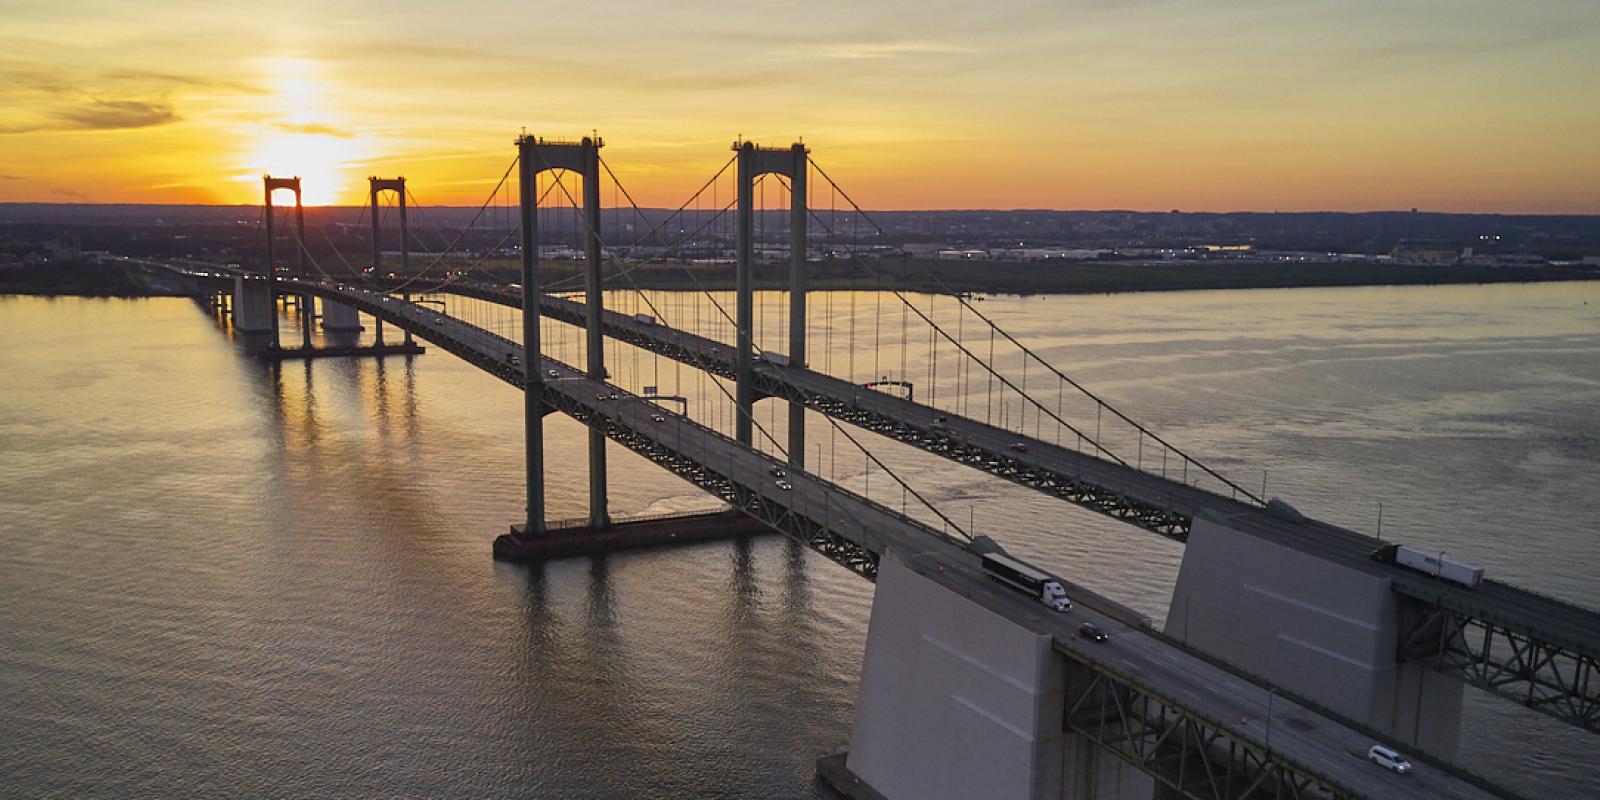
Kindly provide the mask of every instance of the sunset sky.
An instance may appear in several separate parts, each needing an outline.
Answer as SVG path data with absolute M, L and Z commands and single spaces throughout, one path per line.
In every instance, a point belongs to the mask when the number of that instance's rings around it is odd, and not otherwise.
M 1595 0 L 1051 0 L 1042 2 L 629 0 L 622 2 L 198 2 L 132 3 L 103 0 L 0 1 L 0 201 L 258 203 L 262 172 L 305 176 L 309 203 L 363 203 L 365 175 L 404 175 L 422 203 L 477 204 L 509 163 L 518 130 L 572 137 L 597 128 L 607 141 L 606 158 L 642 204 L 676 205 L 725 160 L 735 135 L 779 145 L 803 136 L 817 161 L 871 208 L 1107 208 L 1211 210 L 1424 209 L 1443 211 L 1600 213 L 1600 3 Z

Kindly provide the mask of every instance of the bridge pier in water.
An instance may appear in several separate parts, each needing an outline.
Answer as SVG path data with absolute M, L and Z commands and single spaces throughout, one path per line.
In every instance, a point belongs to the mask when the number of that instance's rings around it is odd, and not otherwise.
M 854 800 L 914 798 L 1083 798 L 1087 800 L 1151 800 L 1155 791 L 1155 779 L 1082 737 L 1064 730 L 1065 699 L 1072 685 L 1089 680 L 1088 671 L 1055 652 L 1051 635 L 1012 621 L 886 555 L 880 563 L 848 752 L 820 759 L 817 769 L 822 780 Z
M 231 300 L 233 327 L 236 332 L 249 335 L 271 335 L 277 332 L 276 309 L 271 296 L 271 288 L 267 280 L 240 275 L 234 277 L 234 288 Z
M 358 312 L 353 307 L 324 299 L 321 303 L 321 319 L 320 326 L 325 333 L 356 333 L 363 330 Z
M 1417 748 L 1447 759 L 1455 759 L 1459 744 L 1464 684 L 1419 662 L 1398 659 L 1398 648 L 1409 610 L 1410 601 L 1390 590 L 1390 577 L 1364 564 L 1346 564 L 1295 546 L 1293 540 L 1273 541 L 1244 531 L 1245 521 L 1199 514 L 1193 521 L 1165 627 L 1170 637 L 1217 656 L 1284 689 Z

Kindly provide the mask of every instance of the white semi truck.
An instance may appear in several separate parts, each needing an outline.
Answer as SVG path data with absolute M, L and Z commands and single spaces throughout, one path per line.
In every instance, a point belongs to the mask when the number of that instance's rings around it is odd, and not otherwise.
M 1034 567 L 1002 553 L 991 552 L 982 555 L 982 566 L 990 578 L 1018 589 L 1032 596 L 1041 603 L 1058 612 L 1065 612 L 1071 609 L 1072 604 L 1060 582 Z
M 1445 557 L 1443 552 L 1437 553 L 1401 545 L 1391 545 L 1380 549 L 1373 554 L 1375 560 L 1398 565 L 1467 587 L 1475 587 L 1481 582 L 1484 571 L 1483 567 L 1469 564 Z

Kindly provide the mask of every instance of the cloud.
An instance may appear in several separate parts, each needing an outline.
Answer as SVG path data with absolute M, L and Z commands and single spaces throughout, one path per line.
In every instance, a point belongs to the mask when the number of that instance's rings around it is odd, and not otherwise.
M 267 94 L 268 90 L 260 86 L 243 82 L 219 80 L 211 78 L 142 70 L 121 69 L 102 73 L 103 80 L 135 83 L 153 87 L 181 86 L 186 87 L 225 89 L 246 94 Z
M 351 138 L 352 134 L 349 130 L 336 126 L 317 123 L 279 123 L 275 126 L 282 131 L 294 133 L 329 136 L 341 138 Z
M 6 174 L 0 174 L 0 181 L 12 181 L 23 180 L 22 176 Z
M 167 103 L 130 100 L 97 100 L 90 100 L 86 105 L 53 111 L 45 120 L 37 123 L 14 125 L 0 125 L 0 133 L 26 133 L 42 131 L 101 131 L 145 128 L 176 122 L 179 118 Z
M 933 54 L 953 54 L 974 52 L 973 48 L 933 41 L 897 41 L 875 42 L 858 41 L 817 45 L 813 51 L 829 58 L 851 60 L 874 60 L 895 58 L 903 56 Z
M 168 104 L 126 100 L 93 100 L 88 106 L 59 111 L 53 116 L 63 124 L 65 129 L 76 130 L 112 130 L 150 127 L 175 121 L 179 119 Z

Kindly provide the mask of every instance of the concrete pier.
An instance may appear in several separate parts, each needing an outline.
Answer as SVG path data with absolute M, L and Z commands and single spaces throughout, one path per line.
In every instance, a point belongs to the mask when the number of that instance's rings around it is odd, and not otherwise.
M 249 279 L 241 276 L 234 279 L 234 285 L 232 307 L 233 326 L 237 332 L 251 334 L 269 334 L 275 332 L 276 308 L 271 296 L 271 288 L 267 280 Z
M 736 511 L 717 511 L 634 521 L 613 521 L 605 529 L 596 529 L 589 525 L 550 529 L 532 537 L 523 536 L 523 525 L 513 525 L 511 533 L 498 536 L 492 549 L 497 560 L 528 561 L 598 554 L 653 547 L 686 544 L 774 533 L 772 529 L 751 517 Z
M 340 303 L 322 300 L 321 326 L 324 331 L 337 332 L 344 332 L 359 331 L 363 329 L 356 309 Z
M 1347 563 L 1325 557 L 1290 538 L 1279 541 L 1239 531 L 1231 519 L 1195 517 L 1168 615 L 1167 635 L 1220 657 L 1283 688 L 1436 755 L 1453 759 L 1458 749 L 1464 684 L 1417 663 L 1396 661 L 1405 601 L 1390 590 L 1390 579 L 1363 561 Z
M 1086 678 L 1053 649 L 1053 638 L 1012 621 L 910 569 L 891 556 L 881 562 L 848 753 L 818 761 L 818 776 L 838 791 L 858 800 L 917 798 L 1091 798 L 1095 800 L 1149 800 L 1155 791 L 1153 778 L 1063 730 L 1064 694 L 1068 681 Z

